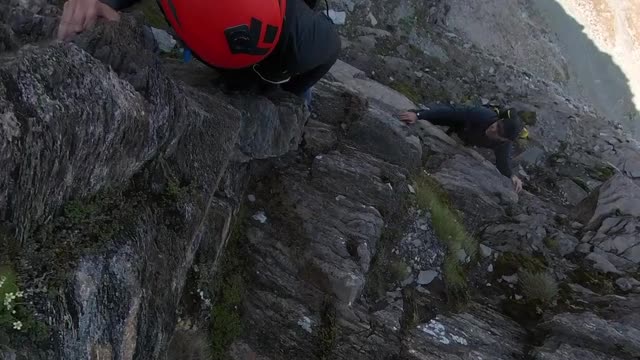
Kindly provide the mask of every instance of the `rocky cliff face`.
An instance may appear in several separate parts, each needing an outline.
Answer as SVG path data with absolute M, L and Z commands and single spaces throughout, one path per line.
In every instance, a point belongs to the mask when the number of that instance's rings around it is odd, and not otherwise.
M 8 359 L 520 359 L 632 359 L 640 357 L 638 245 L 640 151 L 622 132 L 568 98 L 555 83 L 497 60 L 442 28 L 448 5 L 435 0 L 423 8 L 407 1 L 402 6 L 422 12 L 422 25 L 408 35 L 381 29 L 383 22 L 399 24 L 392 11 L 375 13 L 377 29 L 350 21 L 344 29 L 348 41 L 344 57 L 363 70 L 340 61 L 315 88 L 311 114 L 294 96 L 276 90 L 261 94 L 226 94 L 207 81 L 216 74 L 197 63 L 185 64 L 155 52 L 154 39 L 140 15 L 126 14 L 119 23 L 101 24 L 67 44 L 49 41 L 60 11 L 45 2 L 0 3 L 0 124 L 0 186 L 1 243 L 0 274 L 6 277 L 0 295 L 25 293 L 0 310 L 0 357 Z M 466 148 L 426 121 L 407 128 L 394 117 L 399 111 L 417 106 L 423 99 L 488 100 L 521 105 L 530 121 L 531 141 L 520 144 L 518 161 L 527 190 L 518 195 L 482 153 Z M 345 3 L 345 11 L 384 8 L 385 4 Z

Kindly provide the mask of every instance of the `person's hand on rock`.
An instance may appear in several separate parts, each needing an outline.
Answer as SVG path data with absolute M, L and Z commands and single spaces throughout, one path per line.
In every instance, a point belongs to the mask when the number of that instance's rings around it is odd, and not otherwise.
M 98 0 L 68 0 L 65 4 L 60 24 L 58 28 L 57 36 L 59 40 L 67 40 L 74 35 L 90 28 L 94 25 L 98 18 L 104 18 L 111 21 L 118 21 L 120 17 L 117 11 Z
M 415 112 L 408 111 L 401 114 L 400 115 L 400 120 L 407 124 L 413 124 L 418 120 L 417 115 Z
M 521 179 L 515 175 L 514 174 L 511 178 L 513 184 L 515 189 L 516 193 L 519 193 L 523 188 L 523 183 Z

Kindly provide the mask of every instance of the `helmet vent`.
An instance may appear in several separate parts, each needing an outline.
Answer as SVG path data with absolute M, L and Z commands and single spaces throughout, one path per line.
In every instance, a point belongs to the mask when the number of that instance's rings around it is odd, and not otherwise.
M 262 22 L 256 18 L 252 18 L 250 27 L 245 24 L 232 27 L 226 29 L 225 33 L 231 53 L 236 54 L 263 55 L 267 53 L 268 49 L 259 47 L 258 44 L 261 36 L 262 28 Z M 267 30 L 267 37 L 269 34 L 269 30 Z

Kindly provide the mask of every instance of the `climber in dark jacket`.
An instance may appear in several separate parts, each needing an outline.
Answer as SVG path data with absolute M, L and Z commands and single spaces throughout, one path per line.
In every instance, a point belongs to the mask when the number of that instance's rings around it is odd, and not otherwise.
M 514 110 L 510 109 L 496 111 L 484 106 L 461 106 L 442 104 L 438 104 L 421 110 L 411 110 L 401 114 L 399 119 L 408 124 L 413 124 L 419 119 L 426 120 L 435 125 L 448 127 L 450 133 L 456 133 L 461 140 L 467 145 L 489 148 L 493 149 L 496 157 L 496 166 L 501 174 L 511 179 L 514 185 L 516 192 L 520 192 L 522 188 L 522 181 L 512 173 L 511 165 L 512 145 L 522 131 L 523 127 Z
M 178 37 L 195 56 L 206 64 L 220 70 L 228 88 L 241 89 L 259 83 L 263 85 L 280 85 L 283 89 L 304 97 L 307 103 L 310 99 L 310 88 L 325 75 L 337 60 L 341 47 L 341 42 L 334 24 L 326 14 L 312 10 L 316 0 L 281 0 L 277 1 L 249 0 L 212 1 L 204 0 L 157 0 L 166 19 Z M 93 26 L 99 17 L 114 21 L 119 20 L 118 11 L 128 7 L 139 0 L 68 0 L 65 4 L 57 38 L 64 40 Z

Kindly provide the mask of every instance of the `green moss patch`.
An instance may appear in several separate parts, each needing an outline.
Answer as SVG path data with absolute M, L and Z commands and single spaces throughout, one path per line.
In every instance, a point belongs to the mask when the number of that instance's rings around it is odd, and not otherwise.
M 420 103 L 422 97 L 420 93 L 416 88 L 416 86 L 409 83 L 405 81 L 395 81 L 390 84 L 390 87 L 404 95 L 414 103 Z
M 10 338 L 28 338 L 33 341 L 40 342 L 48 338 L 49 329 L 44 323 L 35 319 L 33 311 L 29 305 L 28 296 L 24 288 L 20 285 L 18 277 L 10 263 L 0 264 L 0 337 L 6 340 Z M 5 341 L 0 341 L 1 346 Z
M 249 264 L 247 257 L 242 254 L 242 249 L 246 229 L 244 208 L 241 209 L 236 217 L 236 222 L 228 241 L 218 274 L 213 282 L 214 301 L 211 312 L 211 345 L 212 359 L 217 360 L 227 359 L 227 352 L 230 346 L 243 332 L 242 312 L 243 308 L 243 300 L 247 293 L 247 283 Z
M 458 255 L 461 249 L 472 259 L 476 259 L 478 252 L 478 242 L 468 234 L 457 213 L 452 209 L 448 196 L 435 179 L 425 174 L 419 174 L 415 180 L 416 200 L 418 207 L 429 211 L 435 232 L 439 239 L 444 242 L 447 247 L 447 255 L 444 262 L 443 272 L 449 303 L 457 308 L 468 300 L 467 279 L 464 267 L 460 262 Z
M 603 182 L 609 180 L 615 173 L 615 169 L 612 167 L 608 165 L 601 165 L 590 169 L 588 169 L 588 172 L 591 177 L 595 179 Z
M 520 271 L 527 271 L 535 273 L 547 271 L 547 264 L 543 257 L 534 256 L 532 255 L 518 254 L 510 252 L 503 252 L 497 259 L 494 268 L 494 274 L 498 277 L 505 275 L 511 275 Z
M 572 281 L 601 295 L 606 295 L 615 293 L 615 277 L 607 274 L 581 267 L 571 273 L 569 277 Z

